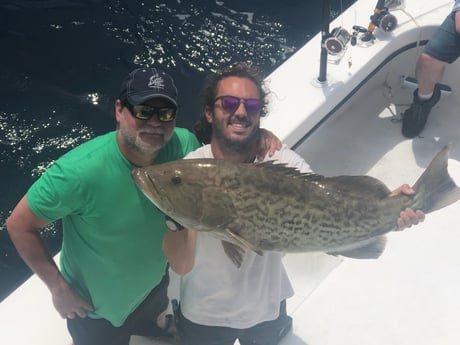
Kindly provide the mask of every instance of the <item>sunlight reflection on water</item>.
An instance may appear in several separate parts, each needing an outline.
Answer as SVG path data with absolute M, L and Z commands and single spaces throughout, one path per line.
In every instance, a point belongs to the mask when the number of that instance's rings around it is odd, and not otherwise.
M 160 67 L 172 74 L 179 90 L 180 108 L 177 125 L 190 128 L 199 112 L 199 86 L 205 74 L 233 61 L 250 61 L 262 67 L 268 74 L 302 45 L 319 29 L 320 5 L 302 0 L 290 0 L 281 4 L 277 1 L 220 1 L 208 0 L 192 1 L 168 0 L 151 2 L 114 0 L 102 1 L 24 1 L 8 0 L 5 4 L 0 3 L 0 44 L 8 49 L 8 54 L 0 54 L 0 163 L 3 169 L 0 181 L 0 272 L 0 301 L 3 292 L 23 278 L 18 267 L 22 264 L 6 234 L 4 223 L 11 210 L 33 181 L 40 176 L 53 161 L 73 147 L 114 128 L 113 105 L 121 78 L 134 68 L 143 65 Z M 56 223 L 42 230 L 43 237 L 52 250 L 57 250 L 60 240 L 60 224 Z M 354 0 L 342 0 L 344 6 Z

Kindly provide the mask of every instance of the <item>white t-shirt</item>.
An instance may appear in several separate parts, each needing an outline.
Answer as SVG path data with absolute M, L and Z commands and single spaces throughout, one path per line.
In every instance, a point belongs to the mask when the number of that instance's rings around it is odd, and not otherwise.
M 293 289 L 281 260 L 284 253 L 274 252 L 264 252 L 263 257 L 251 251 L 247 250 L 240 268 L 237 268 L 225 254 L 220 240 L 204 232 L 198 232 L 196 251 L 195 265 L 192 271 L 181 278 L 181 294 L 180 301 L 182 314 L 192 322 L 203 325 L 212 326 L 220 326 L 241 329 L 249 328 L 262 322 L 276 319 L 279 315 L 279 307 L 281 301 L 293 295 Z M 300 156 L 285 146 L 272 157 L 267 156 L 265 160 L 274 160 L 279 163 L 285 163 L 289 166 L 298 168 L 301 172 L 311 172 L 310 167 Z M 185 156 L 186 159 L 195 158 L 213 158 L 210 144 L 206 145 Z

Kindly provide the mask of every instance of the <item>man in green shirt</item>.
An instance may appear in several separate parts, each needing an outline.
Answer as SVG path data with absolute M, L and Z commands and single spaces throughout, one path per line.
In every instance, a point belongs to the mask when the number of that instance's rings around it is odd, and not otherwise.
M 175 128 L 177 105 L 177 90 L 171 77 L 163 71 L 155 68 L 140 68 L 131 72 L 122 84 L 120 95 L 115 102 L 116 130 L 88 141 L 59 158 L 31 187 L 15 208 L 7 221 L 7 229 L 20 255 L 32 270 L 45 282 L 51 293 L 54 306 L 61 316 L 67 319 L 67 326 L 75 345 L 129 345 L 130 335 L 153 335 L 164 334 L 157 324 L 162 322 L 169 302 L 167 288 L 169 283 L 168 266 L 180 275 L 188 273 L 194 265 L 195 234 L 192 230 L 166 231 L 165 216 L 143 194 L 131 178 L 131 172 L 134 168 L 180 159 L 200 146 L 196 137 L 186 129 Z M 59 219 L 63 221 L 63 239 L 59 270 L 41 239 L 38 229 Z M 268 131 L 263 131 L 259 139 L 260 155 L 271 154 L 281 147 L 281 142 Z
M 177 105 L 177 90 L 171 77 L 163 71 L 153 68 L 139 68 L 130 73 L 123 83 L 121 93 L 115 103 L 117 130 L 95 138 L 70 151 L 58 159 L 30 188 L 13 211 L 7 222 L 7 229 L 20 255 L 34 272 L 42 279 L 50 290 L 55 308 L 63 318 L 67 318 L 68 328 L 76 345 L 128 345 L 131 334 L 155 335 L 158 330 L 157 319 L 167 309 L 168 262 L 176 272 L 186 274 L 191 268 L 194 259 L 184 260 L 188 256 L 193 257 L 193 239 L 189 241 L 190 231 L 166 232 L 165 217 L 138 189 L 131 178 L 131 169 L 183 158 L 187 154 L 200 146 L 196 137 L 186 129 L 175 128 Z M 41 239 L 38 229 L 59 219 L 63 221 L 63 240 L 59 270 Z

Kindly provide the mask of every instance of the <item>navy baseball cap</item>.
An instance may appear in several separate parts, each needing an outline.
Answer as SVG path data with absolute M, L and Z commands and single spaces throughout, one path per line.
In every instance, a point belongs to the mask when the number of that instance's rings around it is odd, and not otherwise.
M 165 98 L 172 102 L 177 108 L 177 89 L 171 76 L 162 70 L 155 68 L 138 68 L 131 72 L 122 83 L 120 95 L 120 99 L 126 98 L 131 105 L 139 105 L 153 98 Z

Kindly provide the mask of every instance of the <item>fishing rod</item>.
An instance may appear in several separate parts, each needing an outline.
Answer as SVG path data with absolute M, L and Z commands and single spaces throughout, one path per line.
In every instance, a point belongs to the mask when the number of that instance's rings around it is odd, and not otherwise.
M 362 26 L 353 25 L 353 34 L 350 35 L 348 31 L 342 27 L 337 27 L 329 31 L 330 17 L 330 8 L 331 10 L 330 0 L 322 0 L 322 31 L 320 65 L 319 75 L 317 79 L 320 83 L 326 82 L 326 75 L 328 54 L 335 55 L 341 54 L 345 49 L 349 41 L 352 46 L 357 45 L 358 37 L 363 42 L 372 42 L 375 38 L 374 33 L 375 27 L 385 32 L 391 32 L 397 25 L 397 17 L 390 13 L 385 3 L 392 3 L 392 1 L 384 0 L 378 0 L 372 15 L 370 17 L 370 21 L 367 28 Z
M 327 68 L 328 51 L 325 43 L 327 39 L 330 35 L 329 31 L 330 13 L 331 6 L 330 4 L 330 0 L 322 0 L 322 28 L 321 32 L 322 34 L 321 45 L 320 64 L 320 68 L 319 75 L 317 79 L 320 84 L 326 82 Z

